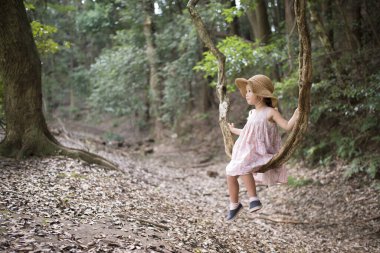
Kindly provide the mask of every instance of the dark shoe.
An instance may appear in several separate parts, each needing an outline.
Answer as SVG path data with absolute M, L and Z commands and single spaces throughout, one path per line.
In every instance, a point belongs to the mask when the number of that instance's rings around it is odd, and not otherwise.
M 229 210 L 228 213 L 227 217 L 227 221 L 231 221 L 234 220 L 242 209 L 243 207 L 241 203 L 239 203 L 239 205 L 236 209 L 232 210 Z
M 249 208 L 249 212 L 253 212 L 257 211 L 262 208 L 262 204 L 261 204 L 260 200 L 253 200 L 255 201 L 251 201 L 250 204 Z

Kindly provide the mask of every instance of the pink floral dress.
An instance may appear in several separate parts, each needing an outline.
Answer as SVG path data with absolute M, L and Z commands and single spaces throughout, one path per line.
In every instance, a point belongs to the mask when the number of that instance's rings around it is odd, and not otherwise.
M 242 130 L 239 137 L 235 143 L 233 149 L 231 161 L 226 168 L 227 175 L 232 176 L 238 176 L 253 173 L 257 185 L 258 184 L 272 185 L 274 184 L 287 182 L 287 177 L 286 168 L 282 166 L 278 168 L 274 168 L 264 173 L 256 173 L 262 165 L 266 164 L 278 151 L 281 145 L 281 140 L 276 123 L 271 122 L 266 118 L 270 108 L 268 107 L 258 111 L 254 109 L 249 112 L 249 116 L 246 124 Z

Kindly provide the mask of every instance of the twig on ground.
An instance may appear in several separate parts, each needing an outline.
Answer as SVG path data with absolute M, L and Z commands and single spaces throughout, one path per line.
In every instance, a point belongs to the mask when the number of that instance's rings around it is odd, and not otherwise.
M 168 230 L 170 229 L 170 227 L 160 224 L 150 221 L 143 219 L 137 218 L 133 218 L 136 220 L 142 223 L 150 224 L 151 225 L 162 228 Z

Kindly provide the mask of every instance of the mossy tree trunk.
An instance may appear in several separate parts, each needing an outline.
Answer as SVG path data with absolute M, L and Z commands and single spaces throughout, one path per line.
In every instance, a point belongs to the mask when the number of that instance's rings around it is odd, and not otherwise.
M 33 155 L 40 156 L 60 154 L 82 159 L 91 163 L 96 163 L 108 167 L 115 168 L 114 164 L 100 157 L 81 150 L 69 149 L 61 146 L 49 131 L 42 110 L 41 67 L 41 63 L 33 37 L 30 24 L 22 0 L 16 0 L 12 1 L 4 0 L 0 0 L 0 79 L 2 79 L 4 84 L 4 98 L 6 129 L 6 135 L 4 139 L 0 144 L 0 155 L 8 157 L 21 158 Z

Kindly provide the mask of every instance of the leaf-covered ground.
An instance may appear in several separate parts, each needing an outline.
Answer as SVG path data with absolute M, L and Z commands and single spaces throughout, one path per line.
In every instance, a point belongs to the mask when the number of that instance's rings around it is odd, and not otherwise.
M 270 187 L 259 187 L 259 194 L 265 207 L 256 214 L 249 214 L 245 209 L 233 223 L 224 222 L 228 201 L 224 172 L 227 160 L 213 155 L 209 146 L 189 147 L 185 150 L 170 144 L 154 146 L 153 154 L 143 155 L 144 151 L 149 154 L 150 148 L 143 148 L 141 152 L 133 147 L 102 150 L 93 148 L 96 152 L 120 164 L 120 171 L 109 171 L 99 167 L 63 157 L 36 158 L 20 161 L 0 158 L 0 251 L 9 252 L 291 252 L 380 252 L 380 202 L 379 193 L 370 181 L 364 178 L 344 179 L 342 166 L 320 169 L 306 169 L 299 165 L 289 166 L 289 174 L 296 179 L 292 184 Z M 243 206 L 247 207 L 246 193 L 243 186 L 241 192 Z

